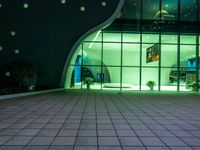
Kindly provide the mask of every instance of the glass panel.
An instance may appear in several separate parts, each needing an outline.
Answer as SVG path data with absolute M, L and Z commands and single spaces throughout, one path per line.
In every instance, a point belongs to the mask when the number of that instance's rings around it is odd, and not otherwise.
M 177 35 L 161 35 L 161 42 L 164 43 L 177 44 L 177 37 L 178 39 Z
M 188 89 L 188 84 L 192 84 L 191 83 L 196 81 L 196 46 L 194 45 L 181 45 L 180 48 L 180 79 L 180 91 L 184 91 Z
M 197 9 L 196 5 L 197 7 L 196 2 L 196 0 L 181 0 L 181 12 L 180 12 L 181 14 L 180 19 L 184 21 L 195 21 L 196 19 L 196 7 Z
M 115 66 L 120 66 L 121 64 L 121 43 L 104 43 L 103 46 L 103 63 L 108 66 L 110 65 Z
M 103 73 L 105 77 L 104 82 L 102 85 L 103 90 L 120 90 L 120 67 L 103 67 Z
M 147 66 L 145 67 L 152 66 L 158 66 L 159 58 L 159 53 L 160 49 L 159 44 L 143 44 L 142 47 L 142 66 Z
M 126 1 L 125 1 L 123 9 L 123 13 L 122 16 L 123 18 L 132 19 L 140 19 L 141 12 L 140 7 L 141 9 L 141 2 L 138 0 L 128 0 Z
M 180 45 L 180 67 L 187 67 L 189 59 L 197 58 L 196 57 L 196 45 Z
M 161 45 L 161 66 L 164 67 L 177 67 L 177 45 Z
M 86 38 L 84 41 L 91 41 L 95 42 L 96 41 L 100 41 L 98 42 L 102 41 L 102 32 L 100 31 L 98 31 L 93 33 L 87 37 Z
M 177 91 L 177 68 L 161 68 L 161 83 L 160 90 L 165 91 Z
M 161 18 L 165 20 L 177 20 L 178 16 L 177 18 L 178 15 L 177 13 L 178 11 L 178 0 L 172 0 L 174 1 L 170 0 L 162 0 L 162 9 Z
M 123 44 L 123 56 L 122 54 L 123 58 L 122 61 L 123 61 L 122 65 L 125 66 L 139 66 L 140 62 L 140 44 Z
M 140 34 L 128 33 L 123 33 L 123 42 L 140 42 Z
M 196 44 L 196 36 L 190 35 L 181 35 L 180 38 L 180 43 L 183 44 Z
M 101 89 L 101 81 L 105 80 L 104 79 L 104 75 L 101 72 L 101 67 L 89 66 L 83 66 L 82 69 L 81 77 L 82 81 L 82 88 L 85 89 Z
M 142 43 L 158 43 L 159 41 L 159 34 L 143 34 L 142 37 Z
M 103 35 L 103 41 L 106 42 L 121 42 L 121 33 L 115 33 L 109 32 L 111 33 L 107 32 L 104 32 Z
M 142 68 L 142 84 L 141 89 L 144 90 L 150 90 L 150 87 L 146 85 L 150 80 L 150 82 L 153 81 L 155 83 L 154 88 L 154 90 L 158 90 L 158 68 Z
M 101 43 L 85 42 L 84 41 L 83 48 L 83 64 L 86 65 L 101 65 L 101 53 L 102 45 Z
M 122 89 L 125 90 L 139 90 L 139 84 L 140 76 L 140 72 L 139 68 L 125 67 L 123 67 L 122 70 Z
M 160 7 L 159 9 L 160 0 L 143 0 L 143 15 L 142 17 L 143 19 L 154 20 L 154 19 L 157 20 L 159 19 L 159 13 Z

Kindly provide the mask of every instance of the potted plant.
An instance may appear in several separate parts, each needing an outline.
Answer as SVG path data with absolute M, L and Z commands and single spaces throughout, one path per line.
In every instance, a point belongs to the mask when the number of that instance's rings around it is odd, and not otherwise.
M 196 83 L 195 81 L 193 82 L 192 82 L 187 85 L 188 87 L 192 87 L 192 91 L 197 91 L 197 87 L 200 87 L 200 83 Z
M 88 77 L 84 77 L 83 80 L 83 84 L 86 84 L 87 86 L 88 91 L 90 88 L 91 83 L 92 85 L 93 79 L 94 78 Z
M 155 82 L 153 81 L 149 81 L 145 84 L 151 89 L 149 90 L 153 90 L 155 85 Z

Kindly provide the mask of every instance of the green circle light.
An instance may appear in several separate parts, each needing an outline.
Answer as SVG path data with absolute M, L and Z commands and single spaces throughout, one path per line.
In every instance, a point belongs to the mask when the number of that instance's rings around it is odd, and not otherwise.
M 81 11 L 85 11 L 85 7 L 83 6 L 81 6 L 80 9 Z
M 102 6 L 106 6 L 107 4 L 104 0 L 102 3 Z
M 16 32 L 14 31 L 12 31 L 10 32 L 11 36 L 15 36 L 16 34 Z
M 61 4 L 65 4 L 66 2 L 66 0 L 61 0 Z
M 19 49 L 15 49 L 14 52 L 15 54 L 19 54 L 20 50 Z
M 26 10 L 29 6 L 28 3 L 24 3 L 23 6 Z

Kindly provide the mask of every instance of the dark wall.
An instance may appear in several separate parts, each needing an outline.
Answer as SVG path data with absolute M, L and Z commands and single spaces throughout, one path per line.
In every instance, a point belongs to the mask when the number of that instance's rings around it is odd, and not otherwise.
M 66 0 L 66 4 L 61 4 L 59 0 L 36 0 L 32 1 L 18 0 L 1 0 L 0 17 L 1 20 L 0 25 L 0 46 L 4 47 L 0 52 L 0 71 L 2 75 L 6 74 L 3 70 L 7 64 L 13 61 L 18 60 L 26 61 L 31 63 L 38 69 L 38 84 L 43 86 L 52 87 L 59 87 L 60 82 L 63 69 L 66 59 L 71 48 L 78 38 L 85 33 L 85 32 L 101 23 L 111 16 L 118 4 L 120 0 L 104 0 L 108 4 L 105 6 L 101 6 L 102 0 L 96 0 L 92 1 L 86 0 Z M 25 1 L 30 5 L 27 9 L 23 8 Z M 81 6 L 85 6 L 85 11 L 83 12 L 79 11 Z M 17 35 L 11 36 L 10 31 L 15 31 Z M 15 48 L 20 50 L 19 54 L 14 53 Z

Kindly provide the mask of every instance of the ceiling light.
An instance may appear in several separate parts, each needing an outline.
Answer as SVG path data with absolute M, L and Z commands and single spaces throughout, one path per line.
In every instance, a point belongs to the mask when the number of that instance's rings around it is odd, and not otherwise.
M 90 49 L 93 45 L 93 42 L 96 41 L 97 38 L 101 32 L 102 31 L 98 31 L 96 35 L 89 46 Z

